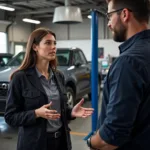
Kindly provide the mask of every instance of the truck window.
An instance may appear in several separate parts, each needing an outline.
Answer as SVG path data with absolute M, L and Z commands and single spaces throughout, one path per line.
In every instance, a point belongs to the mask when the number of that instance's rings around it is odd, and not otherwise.
M 58 62 L 58 66 L 68 66 L 69 62 L 70 54 L 70 50 L 61 49 L 57 49 L 56 55 L 57 57 Z
M 85 57 L 85 56 L 82 51 L 79 51 L 79 54 L 81 58 L 82 64 L 86 64 L 87 62 L 86 58 Z
M 70 54 L 70 50 L 64 49 L 57 49 L 56 55 L 57 57 L 58 62 L 58 66 L 67 66 L 69 62 Z M 19 53 L 10 61 L 9 62 L 7 65 L 8 66 L 20 66 L 24 58 L 25 54 L 25 52 L 21 52 Z
M 9 61 L 11 58 L 12 57 L 8 58 L 10 57 L 3 57 L 1 58 L 0 56 L 0 64 L 2 64 L 6 65 Z
M 19 53 L 12 59 L 8 62 L 7 66 L 20 66 L 24 58 L 25 54 L 25 52 L 20 52 L 22 53 Z
M 75 51 L 74 54 L 74 63 L 78 62 L 77 61 L 81 63 L 82 64 L 86 64 L 87 63 L 86 59 L 81 51 Z

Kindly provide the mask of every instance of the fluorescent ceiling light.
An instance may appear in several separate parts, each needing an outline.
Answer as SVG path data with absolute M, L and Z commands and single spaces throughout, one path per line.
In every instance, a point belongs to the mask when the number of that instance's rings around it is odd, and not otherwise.
M 90 19 L 93 17 L 90 15 L 86 16 Z
M 0 9 L 6 10 L 9 11 L 14 11 L 16 9 L 9 7 L 0 5 Z
M 24 18 L 23 21 L 26 22 L 35 24 L 39 24 L 42 23 L 38 20 L 28 19 L 29 18 Z

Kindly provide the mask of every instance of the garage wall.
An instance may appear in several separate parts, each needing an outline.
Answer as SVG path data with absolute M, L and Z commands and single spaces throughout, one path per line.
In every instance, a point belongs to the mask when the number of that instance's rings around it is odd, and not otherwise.
M 49 19 L 43 20 L 41 24 L 37 26 L 27 23 L 22 22 L 22 20 L 18 18 L 16 18 L 16 22 L 10 27 L 9 32 L 10 49 L 12 49 L 9 51 L 13 53 L 14 43 L 15 42 L 26 43 L 30 33 L 34 30 L 33 29 L 40 27 L 47 27 L 54 31 L 56 34 L 56 35 L 61 47 L 62 46 L 68 45 L 68 43 L 70 43 L 69 46 L 75 46 L 79 47 L 85 51 L 88 59 L 89 61 L 91 58 L 91 45 L 88 43 L 91 43 L 90 38 L 91 40 L 91 34 L 90 36 L 91 28 L 91 20 L 89 19 L 88 18 L 83 20 L 83 23 L 79 24 L 70 25 L 54 24 L 53 25 L 52 20 Z M 112 40 L 108 40 L 110 39 L 113 37 L 110 31 L 107 27 L 107 21 L 102 17 L 100 17 L 99 20 L 99 31 L 98 29 L 99 35 L 99 40 L 102 45 L 105 49 L 105 51 L 104 55 L 106 56 L 110 53 L 114 55 L 118 55 L 118 51 L 116 51 L 118 45 L 117 43 L 117 47 Z M 0 32 L 5 32 L 7 26 L 10 22 L 5 21 L 0 21 Z M 4 18 L 3 17 L 4 13 L 0 14 L 0 18 Z M 104 44 L 103 46 L 103 41 L 105 41 Z M 87 47 L 89 49 L 86 51 Z M 109 39 L 107 40 L 103 40 L 105 39 Z
M 15 22 L 13 22 L 13 23 L 10 27 L 8 31 L 8 39 L 9 43 L 8 48 L 8 52 L 12 53 L 13 55 L 15 52 L 15 43 L 16 43 L 20 44 L 19 43 L 24 46 L 25 44 L 26 46 L 26 43 L 30 34 L 35 27 L 32 26 L 36 26 L 28 23 L 23 22 L 21 18 L 16 18 Z M 25 50 L 25 47 L 24 48 Z
M 58 40 L 73 40 L 86 39 L 90 39 L 91 37 L 91 20 L 89 19 L 88 18 L 83 20 L 83 23 L 70 25 L 57 24 L 53 24 L 51 19 L 49 19 L 43 20 L 41 24 L 36 26 L 37 27 L 32 27 L 36 25 L 34 25 L 27 23 L 22 22 L 22 20 L 18 18 L 16 18 L 16 20 L 9 30 L 9 41 L 14 42 L 12 41 L 19 42 L 26 42 L 28 38 L 29 35 L 34 28 L 43 27 L 47 27 L 54 31 L 56 33 L 57 39 Z M 109 32 L 107 37 L 106 33 L 108 32 L 108 28 L 106 27 L 106 23 L 103 17 L 100 17 L 99 20 L 99 39 L 103 39 L 109 37 Z M 6 25 L 8 25 L 10 22 L 9 23 L 5 25 L 1 24 L 0 27 L 0 31 L 1 31 L 5 32 L 6 28 Z
M 7 26 L 12 22 L 8 21 L 0 20 L 0 32 L 5 32 L 6 34 L 6 30 Z
M 32 32 L 34 28 L 43 27 L 47 27 L 54 31 L 56 34 L 59 48 L 60 47 L 66 47 L 66 46 L 70 47 L 75 46 L 81 48 L 85 53 L 88 60 L 92 59 L 91 58 L 91 40 L 90 42 L 91 36 L 91 20 L 87 18 L 88 19 L 84 19 L 83 23 L 70 25 L 54 24 L 53 25 L 52 20 L 44 20 L 40 25 L 36 26 L 35 26 L 31 24 L 22 22 L 22 20 L 18 18 L 16 18 L 16 22 L 10 27 L 9 32 L 9 42 L 10 40 L 9 52 L 14 53 L 14 47 L 16 42 L 19 43 L 26 43 L 30 33 Z M 107 37 L 109 37 L 109 31 L 106 25 L 107 24 L 106 19 L 105 21 L 103 17 L 100 17 L 99 20 L 99 31 L 98 29 L 99 34 L 99 38 L 101 42 L 100 47 L 104 47 L 104 49 L 106 49 L 104 54 L 106 57 L 109 53 L 109 48 L 108 48 L 110 45 L 112 52 L 110 53 L 115 53 L 112 55 L 118 55 L 117 52 L 113 51 L 113 49 L 117 49 L 115 45 L 110 43 L 112 42 L 111 40 L 101 40 Z M 105 42 L 103 43 L 102 41 L 103 41 Z
M 41 24 L 37 26 L 27 23 L 22 22 L 22 20 L 18 18 L 16 18 L 16 22 L 13 25 L 9 30 L 9 39 L 12 43 L 12 41 L 19 42 L 26 42 L 30 34 L 34 28 L 43 27 L 47 27 L 54 31 L 56 33 L 57 39 L 58 40 L 78 40 L 82 39 L 86 40 L 91 38 L 90 31 L 91 33 L 91 20 L 87 18 L 88 19 L 84 19 L 83 23 L 74 25 L 65 25 L 53 24 L 51 19 L 49 19 L 43 20 Z M 102 17 L 100 17 L 99 20 L 99 39 L 112 39 L 112 35 L 110 31 L 107 26 L 107 21 Z M 0 32 L 6 32 L 6 26 L 12 22 L 6 21 L 1 21 L 4 17 L 3 18 L 4 12 L 2 11 L 0 11 Z
M 12 42 L 26 42 L 29 36 L 29 35 L 33 30 L 34 29 L 40 27 L 47 27 L 54 31 L 56 33 L 57 39 L 58 40 L 71 40 L 90 39 L 91 37 L 91 20 L 89 19 L 88 18 L 83 20 L 83 23 L 70 25 L 57 24 L 53 24 L 51 19 L 49 19 L 43 20 L 41 24 L 36 26 L 31 24 L 22 22 L 22 20 L 18 18 L 16 18 L 16 20 L 13 24 L 9 29 L 9 41 Z M 99 31 L 98 29 L 99 35 L 99 39 L 104 39 L 111 38 L 111 35 L 107 27 L 107 23 L 103 17 L 100 17 L 99 20 Z M 5 32 L 6 32 L 6 27 L 10 22 L 6 23 L 8 24 L 4 24 L 0 23 L 0 31 Z
M 27 40 L 29 36 L 32 31 L 32 24 L 26 23 L 21 20 L 22 19 L 16 18 L 16 20 L 10 28 L 9 31 L 9 41 L 12 42 L 27 42 Z
M 91 40 L 71 40 L 65 41 L 59 40 L 61 41 L 57 41 L 57 47 L 60 48 L 64 48 L 77 47 L 81 49 L 82 49 L 87 59 L 87 60 L 91 60 L 91 53 L 92 51 Z M 118 56 L 119 55 L 119 51 L 118 46 L 121 44 L 116 42 L 115 42 L 112 40 L 106 40 L 102 39 L 98 41 L 98 47 L 104 47 L 104 58 L 108 57 L 108 55 L 114 56 Z
M 36 28 L 41 27 L 45 27 L 49 28 L 56 33 L 57 39 L 58 40 L 73 40 L 86 39 L 90 39 L 91 37 L 91 20 L 87 18 L 88 19 L 84 19 L 82 23 L 69 25 L 59 24 L 53 24 L 51 19 L 44 20 L 41 24 L 36 26 Z M 109 34 L 107 35 L 104 33 L 109 31 L 108 30 L 106 26 L 107 25 L 106 22 L 103 17 L 99 17 L 99 31 L 98 29 L 99 35 L 99 39 L 103 39 L 109 36 Z
M 0 9 L 0 32 L 6 32 L 6 28 L 9 23 L 10 25 L 10 22 L 5 20 L 5 14 L 6 12 Z

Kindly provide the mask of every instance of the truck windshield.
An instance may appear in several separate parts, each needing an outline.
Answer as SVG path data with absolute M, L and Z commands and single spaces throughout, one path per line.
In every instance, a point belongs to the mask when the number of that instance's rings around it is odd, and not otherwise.
M 3 66 L 7 65 L 7 64 L 11 59 L 13 55 L 1 54 L 0 55 L 0 67 L 4 67 Z
M 24 58 L 25 54 L 25 52 L 21 52 L 19 53 L 10 60 L 7 64 L 7 66 L 20 66 Z
M 56 55 L 57 57 L 58 62 L 58 66 L 67 66 L 69 62 L 70 54 L 70 50 L 68 49 L 57 49 Z M 7 64 L 7 66 L 20 66 L 24 58 L 25 54 L 25 52 L 21 52 L 19 53 L 10 60 Z
M 69 49 L 57 49 L 56 56 L 57 54 L 58 66 L 68 66 L 69 65 L 70 51 Z

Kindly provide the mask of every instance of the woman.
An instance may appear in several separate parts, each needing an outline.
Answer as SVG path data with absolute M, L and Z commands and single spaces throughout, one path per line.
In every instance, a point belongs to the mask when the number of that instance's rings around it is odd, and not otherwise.
M 65 90 L 64 79 L 62 73 L 57 70 L 56 47 L 56 38 L 55 34 L 51 31 L 43 28 L 39 28 L 32 32 L 30 36 L 28 41 L 27 46 L 25 57 L 21 65 L 18 70 L 14 72 L 11 76 L 11 81 L 10 86 L 8 92 L 8 97 L 5 114 L 5 119 L 8 124 L 12 126 L 19 127 L 18 139 L 17 150 L 71 150 L 71 144 L 68 124 L 68 120 L 74 119 L 76 117 L 81 117 L 85 118 L 91 115 L 94 109 L 90 108 L 85 108 L 81 107 L 84 100 L 82 99 L 72 110 L 68 108 L 66 104 L 67 98 Z

